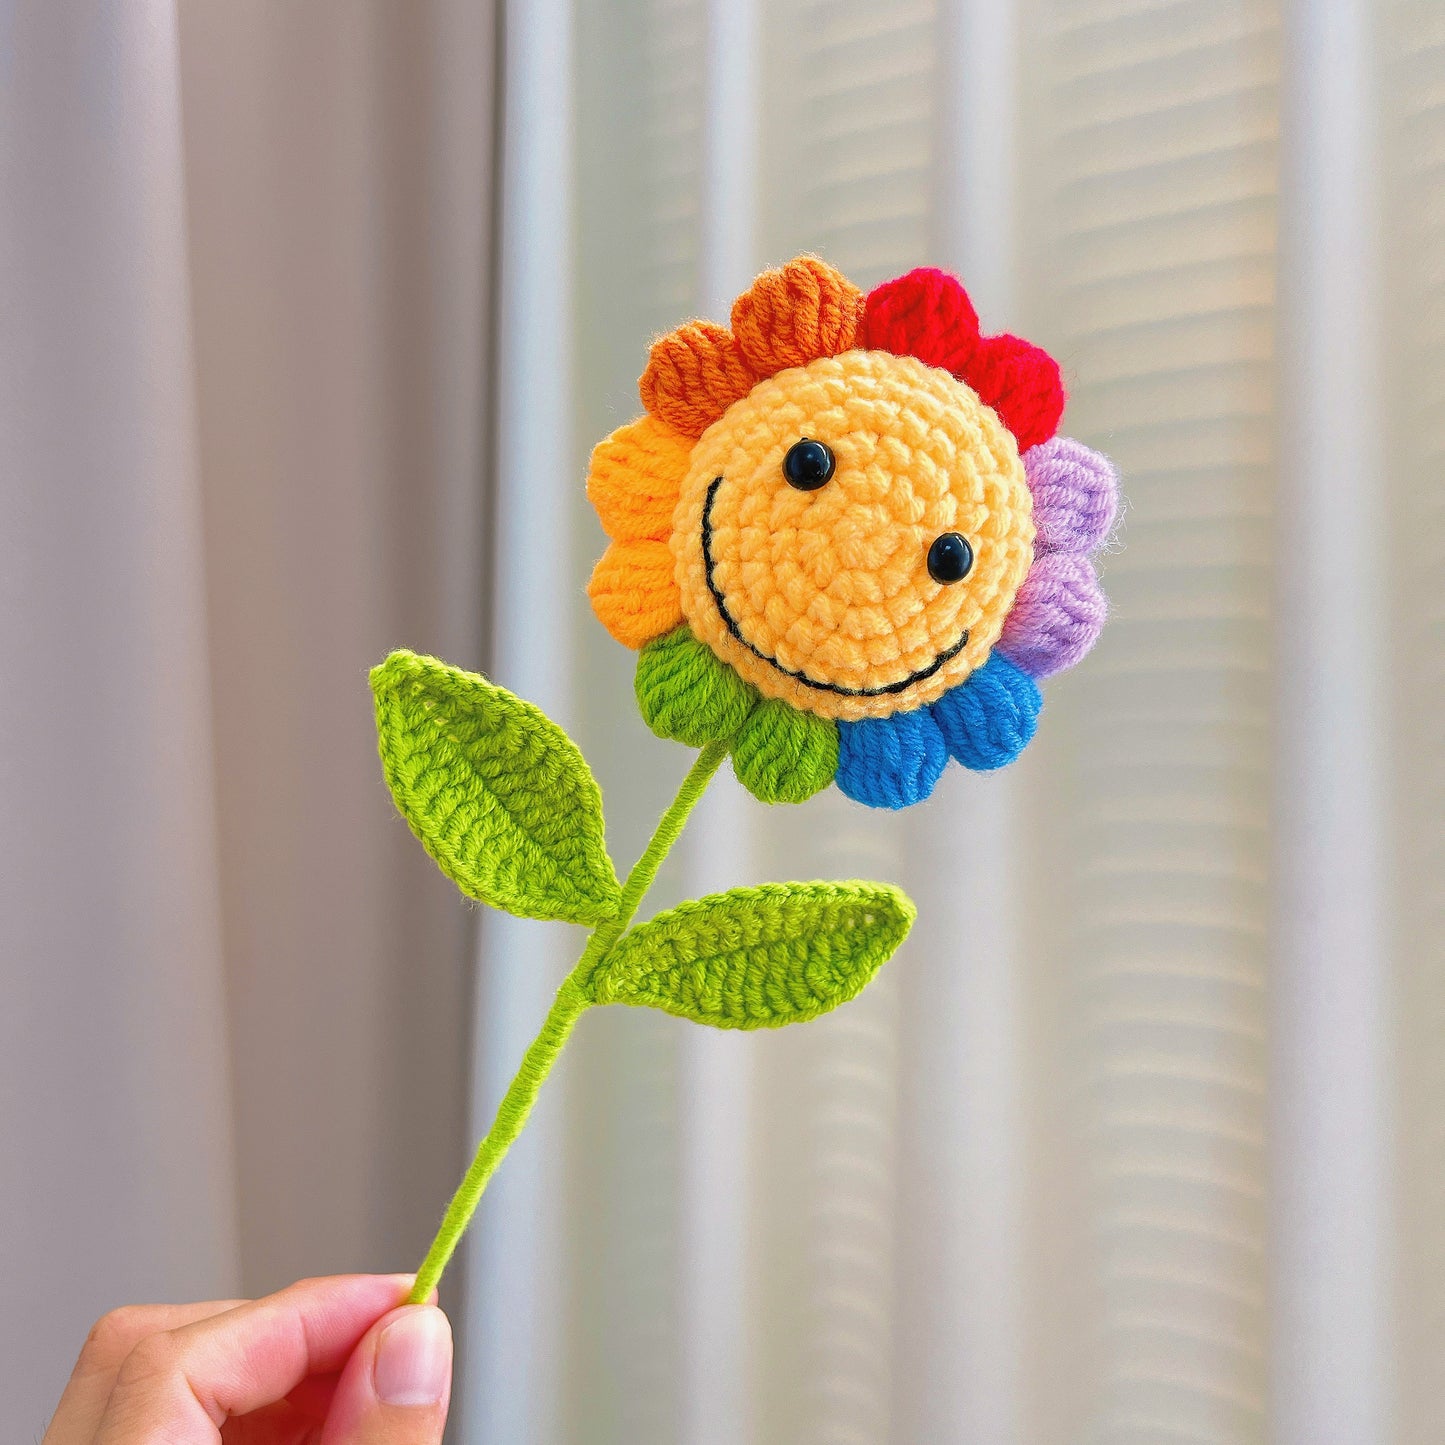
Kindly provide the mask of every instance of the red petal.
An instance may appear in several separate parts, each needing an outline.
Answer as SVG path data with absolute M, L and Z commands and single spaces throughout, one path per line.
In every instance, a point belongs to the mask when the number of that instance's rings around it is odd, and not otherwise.
M 984 340 L 959 374 L 997 414 L 1015 436 L 1020 453 L 1054 436 L 1064 409 L 1065 394 L 1057 363 L 1046 352 L 1017 337 L 1004 334 Z
M 935 268 L 918 268 L 902 276 L 878 285 L 866 298 L 864 320 L 858 344 L 865 348 L 913 356 L 926 363 L 957 373 L 962 372 L 979 343 L 978 316 L 962 285 L 953 275 Z

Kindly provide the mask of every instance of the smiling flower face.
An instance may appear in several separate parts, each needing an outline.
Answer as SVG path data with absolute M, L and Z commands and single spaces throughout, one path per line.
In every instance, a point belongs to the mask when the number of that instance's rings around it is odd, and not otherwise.
M 737 775 L 763 801 L 800 801 L 831 781 L 860 802 L 898 808 L 928 795 L 950 756 L 975 769 L 1008 763 L 1032 737 L 1040 702 L 1034 679 L 1075 663 L 1097 636 L 1105 606 L 1087 556 L 1106 536 L 1115 510 L 1115 477 L 1104 458 L 1052 435 L 1064 402 L 1056 365 L 1043 353 L 1013 337 L 980 338 L 976 316 L 957 280 L 938 271 L 915 271 L 864 296 L 829 266 L 806 256 L 763 276 L 734 304 L 731 329 L 691 322 L 655 342 L 640 388 L 648 414 L 607 437 L 594 451 L 588 491 L 612 540 L 588 588 L 598 616 L 618 640 L 639 649 L 638 702 L 653 731 L 695 745 L 730 737 Z
M 761 693 L 823 717 L 849 720 L 883 717 L 933 702 L 987 660 L 1032 558 L 1032 507 L 1017 446 L 994 412 L 955 378 L 912 357 L 856 350 L 819 359 L 761 382 L 705 432 L 692 451 L 670 540 L 683 614 L 694 634 Z

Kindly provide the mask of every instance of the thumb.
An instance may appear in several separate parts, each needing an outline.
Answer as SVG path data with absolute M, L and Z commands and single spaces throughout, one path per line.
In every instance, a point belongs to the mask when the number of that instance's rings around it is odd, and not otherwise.
M 431 1305 L 403 1306 L 382 1317 L 359 1342 L 340 1376 L 321 1437 L 321 1445 L 441 1445 L 451 1387 L 452 1339 L 450 1324 L 441 1310 Z

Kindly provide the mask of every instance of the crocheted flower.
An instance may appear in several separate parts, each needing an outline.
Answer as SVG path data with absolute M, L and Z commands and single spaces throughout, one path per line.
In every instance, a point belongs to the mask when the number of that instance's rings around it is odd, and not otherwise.
M 927 797 L 951 756 L 969 769 L 994 769 L 1014 759 L 1034 734 L 1040 703 L 1037 680 L 1077 663 L 1099 635 L 1107 606 L 1088 557 L 1107 537 L 1116 510 L 1117 480 L 1106 458 L 1055 434 L 1065 400 L 1057 365 L 1044 352 L 1013 336 L 981 337 L 976 313 L 958 280 L 942 271 L 920 268 L 864 294 L 823 261 L 803 256 L 764 274 L 733 304 L 730 327 L 691 321 L 655 341 L 639 387 L 646 413 L 599 443 L 592 456 L 587 491 L 611 540 L 588 585 L 595 613 L 617 640 L 640 651 L 635 684 L 641 712 L 655 733 L 695 746 L 729 738 L 736 775 L 763 802 L 802 801 L 832 781 L 858 802 L 896 809 Z

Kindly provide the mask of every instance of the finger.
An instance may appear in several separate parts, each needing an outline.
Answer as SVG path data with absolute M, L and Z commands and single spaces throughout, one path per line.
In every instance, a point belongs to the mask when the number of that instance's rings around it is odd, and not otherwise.
M 321 1435 L 321 1445 L 440 1445 L 446 1421 L 451 1386 L 452 1336 L 448 1318 L 432 1304 L 399 1307 L 376 1324 L 359 1344 L 343 1372 Z
M 315 1445 L 320 1422 L 283 1400 L 246 1415 L 233 1418 L 223 1426 L 219 1437 L 224 1445 Z M 184 1439 L 184 1445 L 188 1445 L 194 1437 L 188 1434 Z M 212 1433 L 209 1439 L 215 1439 L 214 1428 L 207 1424 Z M 172 1445 L 172 1440 L 168 1437 L 164 1445 Z
M 329 1411 L 339 1377 L 339 1372 L 308 1377 L 282 1400 L 246 1415 L 229 1419 L 221 1431 L 225 1445 L 289 1445 L 293 1442 L 315 1445 L 320 1429 Z
M 354 1275 L 306 1281 L 215 1317 L 149 1336 L 138 1343 L 122 1363 L 96 1435 L 96 1445 L 123 1445 L 152 1439 L 214 1441 L 224 1420 L 279 1402 L 309 1376 L 339 1370 L 370 1325 L 404 1298 L 412 1277 Z
M 340 1376 L 339 1372 L 310 1376 L 288 1394 L 286 1401 L 317 1424 L 323 1422 L 328 1414 Z
M 180 1305 L 145 1305 L 121 1307 L 106 1314 L 91 1328 L 41 1445 L 89 1445 L 113 1386 L 121 1363 L 141 1340 L 160 1331 L 174 1329 L 234 1309 L 246 1301 L 222 1300 Z

